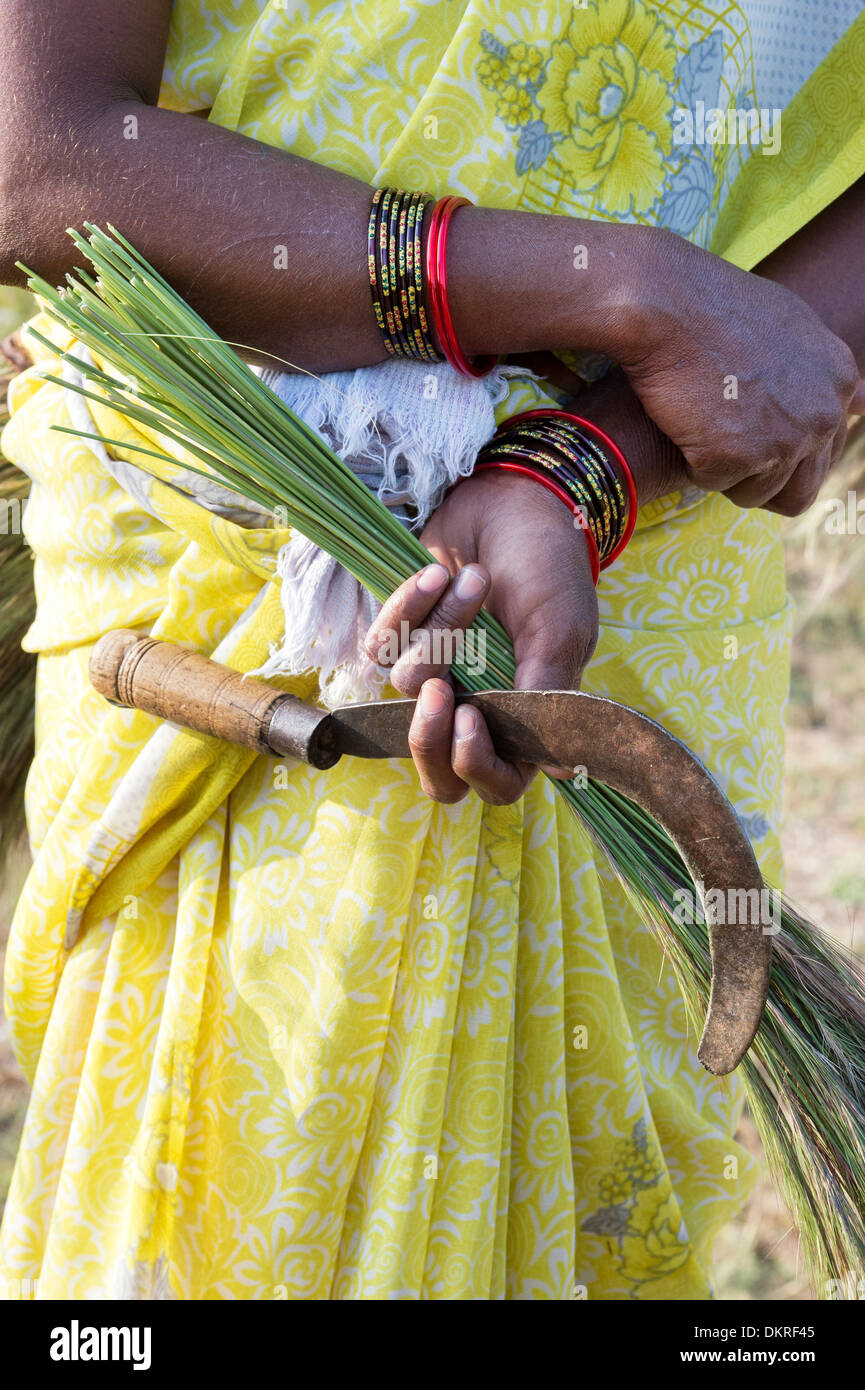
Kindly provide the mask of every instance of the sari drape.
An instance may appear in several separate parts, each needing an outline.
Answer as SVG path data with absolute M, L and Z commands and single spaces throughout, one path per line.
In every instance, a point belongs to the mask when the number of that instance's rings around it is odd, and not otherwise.
M 10 1029 L 33 1092 L 0 1239 L 0 1268 L 9 1288 L 31 1287 L 43 1298 L 699 1298 L 711 1296 L 711 1242 L 748 1193 L 755 1164 L 734 1139 L 741 1090 L 701 1072 L 672 971 L 598 854 L 543 778 L 514 807 L 440 806 L 423 798 L 411 763 L 344 760 L 328 772 L 263 758 L 104 704 L 86 680 L 90 647 L 106 629 L 128 625 L 192 645 L 244 671 L 260 667 L 281 630 L 275 556 L 287 533 L 218 518 L 158 478 L 125 489 L 85 443 L 51 431 L 69 420 L 69 393 L 39 375 L 57 361 L 41 348 L 39 365 L 16 380 L 2 449 L 33 479 L 26 524 L 36 563 L 38 613 L 26 645 L 39 654 L 36 756 L 28 785 L 28 824 L 35 860 L 14 920 L 5 976 Z M 862 98 L 849 63 L 865 46 L 862 21 L 832 37 L 784 111 L 816 134 L 770 157 L 755 149 L 675 146 L 675 102 L 760 103 L 746 6 L 611 0 L 510 10 L 502 5 L 204 3 L 176 3 L 162 101 L 183 110 L 212 105 L 211 119 L 367 179 L 464 193 L 483 203 L 661 223 L 752 265 L 863 172 Z M 690 489 L 642 509 L 632 546 L 600 582 L 601 635 L 584 687 L 644 709 L 693 747 L 734 801 L 767 873 L 776 879 L 790 624 L 778 519 Z M 542 384 L 516 379 L 498 418 L 550 399 Z M 146 432 L 113 411 L 93 405 L 100 431 L 132 445 Z M 314 672 L 284 686 L 314 699 Z M 73 950 L 63 948 L 70 922 L 81 929 Z

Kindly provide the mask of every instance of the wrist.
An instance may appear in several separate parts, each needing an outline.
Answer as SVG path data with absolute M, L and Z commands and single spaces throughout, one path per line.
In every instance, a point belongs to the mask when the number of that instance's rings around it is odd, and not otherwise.
M 653 228 L 605 223 L 544 214 L 520 213 L 471 206 L 460 209 L 453 219 L 448 240 L 448 274 L 451 310 L 459 342 L 466 354 L 506 354 L 579 348 L 622 359 L 637 349 L 645 329 L 646 305 L 655 297 L 650 287 L 657 268 L 673 257 L 671 242 L 680 240 Z
M 573 515 L 572 508 L 545 486 L 541 485 L 537 477 L 503 468 L 480 469 L 459 481 L 448 493 L 462 512 L 462 500 L 473 499 L 467 510 L 471 515 L 471 537 L 473 554 L 480 548 L 482 531 L 490 527 L 491 519 L 497 517 L 520 517 L 532 526 L 535 543 L 541 551 L 558 544 L 563 534 L 569 533 L 573 540 L 571 561 L 579 570 L 587 585 L 595 587 L 597 580 L 597 555 L 592 556 L 593 542 Z
M 638 506 L 635 482 L 627 459 L 613 439 L 594 419 L 556 408 L 540 407 L 508 417 L 480 451 L 475 462 L 474 473 L 490 470 L 524 475 L 549 491 L 572 512 L 575 525 L 584 532 L 591 557 L 593 579 L 596 584 L 601 570 L 610 566 L 625 549 L 634 531 Z
M 680 237 L 662 228 L 644 227 L 628 229 L 641 233 L 629 242 L 627 259 L 608 289 L 605 310 L 610 317 L 607 335 L 610 346 L 604 349 L 613 360 L 626 366 L 652 357 L 665 342 L 669 342 L 681 325 L 677 304 L 679 286 L 693 275 L 693 268 L 683 264 L 689 254 L 702 254 Z
M 571 409 L 598 424 L 616 443 L 628 461 L 636 487 L 639 506 L 676 491 L 691 481 L 685 459 L 676 446 L 649 418 L 621 369 L 617 369 L 566 405 L 565 409 Z

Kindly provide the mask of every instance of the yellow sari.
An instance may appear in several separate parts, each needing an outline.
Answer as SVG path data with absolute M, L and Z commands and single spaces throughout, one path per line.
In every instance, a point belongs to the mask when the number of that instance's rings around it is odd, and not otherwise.
M 329 772 L 269 760 L 105 705 L 86 680 L 90 646 L 106 629 L 129 625 L 192 644 L 243 671 L 261 666 L 281 628 L 275 558 L 286 531 L 253 530 L 213 514 L 157 478 L 123 489 L 88 445 L 50 429 L 69 420 L 69 392 L 40 378 L 38 365 L 15 382 L 2 450 L 33 479 L 26 529 L 36 560 L 38 612 L 27 647 L 39 653 L 37 751 L 27 790 L 34 861 L 10 937 L 5 993 L 15 1047 L 34 1088 L 0 1239 L 0 1267 L 8 1288 L 47 1298 L 687 1299 L 711 1296 L 711 1242 L 748 1193 L 754 1164 L 734 1140 L 740 1087 L 701 1072 L 672 972 L 592 847 L 543 778 L 514 807 L 442 806 L 423 798 L 411 763 L 344 760 Z M 488 204 L 660 223 L 751 266 L 862 173 L 862 20 L 834 36 L 825 25 L 783 111 L 789 134 L 771 159 L 755 149 L 674 143 L 675 103 L 743 107 L 761 94 L 747 5 L 593 0 L 584 7 L 551 0 L 516 13 L 501 3 L 307 5 L 301 18 L 277 0 L 178 0 L 161 101 L 183 111 L 212 106 L 211 120 L 371 181 L 459 192 Z M 584 686 L 643 709 L 685 740 L 709 766 L 739 810 L 767 873 L 777 879 L 789 619 L 777 518 L 692 489 L 642 509 L 633 543 L 599 585 L 602 634 Z M 99 430 L 118 441 L 150 442 L 132 421 L 94 405 Z M 498 416 L 550 399 L 541 384 L 517 378 Z M 314 672 L 286 687 L 314 699 Z

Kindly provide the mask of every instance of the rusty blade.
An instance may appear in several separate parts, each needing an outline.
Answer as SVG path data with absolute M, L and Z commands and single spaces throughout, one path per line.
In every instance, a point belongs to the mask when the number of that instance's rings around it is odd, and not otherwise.
M 507 758 L 587 770 L 586 774 L 625 794 L 658 821 L 676 845 L 697 887 L 706 917 L 713 968 L 711 995 L 699 1052 L 702 1065 L 720 1076 L 733 1070 L 745 1054 L 759 1026 L 768 992 L 771 963 L 771 938 L 759 923 L 721 921 L 713 903 L 759 903 L 764 880 L 734 810 L 709 773 L 688 747 L 649 717 L 611 700 L 572 691 L 499 691 L 457 696 L 459 702 L 472 704 L 483 713 L 498 753 Z M 329 733 L 338 752 L 359 757 L 408 757 L 408 734 L 415 707 L 414 700 L 395 700 L 346 707 L 333 712 Z

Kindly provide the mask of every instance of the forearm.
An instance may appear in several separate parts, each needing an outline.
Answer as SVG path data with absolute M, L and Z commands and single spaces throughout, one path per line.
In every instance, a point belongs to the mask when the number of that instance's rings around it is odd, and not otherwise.
M 366 183 L 203 121 L 120 96 L 71 114 L 65 140 L 41 138 L 38 128 L 6 137 L 7 186 L 17 184 L 12 201 L 17 211 L 4 233 L 7 262 L 17 258 L 52 283 L 60 283 L 77 258 L 65 228 L 87 221 L 116 224 L 224 338 L 279 356 L 310 371 L 373 365 L 387 356 L 374 319 L 367 272 L 367 225 L 372 190 Z M 624 320 L 624 304 L 652 234 L 643 229 L 610 226 L 553 216 L 464 208 L 453 219 L 448 249 L 449 290 L 458 336 L 469 354 L 580 346 L 615 353 Z M 587 268 L 575 269 L 575 245 L 585 245 Z
M 634 478 L 639 504 L 643 505 L 680 489 L 691 482 L 684 457 L 672 441 L 664 435 L 647 415 L 621 369 L 613 369 L 600 381 L 567 400 L 565 408 L 594 422 L 612 437 L 627 459 Z
M 851 347 L 861 370 L 865 371 L 865 180 L 864 176 L 827 208 L 757 267 L 757 273 L 785 286 L 796 293 L 818 313 L 825 324 Z
M 16 180 L 14 228 L 4 232 L 4 250 L 56 285 L 80 258 L 64 229 L 88 221 L 115 224 L 227 340 L 253 346 L 314 370 L 376 363 L 387 354 L 375 324 L 365 270 L 365 223 L 370 194 L 362 183 L 205 122 L 121 96 L 96 106 L 83 105 L 69 114 L 61 158 L 34 133 L 20 132 L 6 158 L 7 180 Z
M 0 141 L 0 280 L 19 258 L 49 280 L 60 281 L 75 257 L 64 228 L 87 221 L 117 224 L 225 338 L 314 371 L 368 365 L 384 360 L 367 281 L 366 232 L 371 190 L 365 183 L 189 116 L 157 108 L 172 0 L 5 0 L 0 11 L 0 83 L 5 101 Z M 842 445 L 845 412 L 862 405 L 852 353 L 819 316 L 860 349 L 861 247 L 855 236 L 862 198 L 851 197 L 831 209 L 750 276 L 663 230 L 478 208 L 461 208 L 452 224 L 447 267 L 456 331 L 467 353 L 523 354 L 574 347 L 604 352 L 623 364 L 630 385 L 592 394 L 592 409 L 610 409 L 619 391 L 618 417 L 640 453 L 659 455 L 662 463 L 639 470 L 642 501 L 690 480 L 724 492 L 740 505 L 769 505 L 795 474 L 813 481 Z M 722 392 L 731 371 L 747 387 L 732 408 Z

